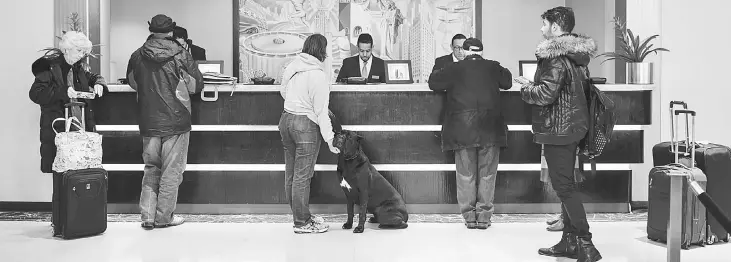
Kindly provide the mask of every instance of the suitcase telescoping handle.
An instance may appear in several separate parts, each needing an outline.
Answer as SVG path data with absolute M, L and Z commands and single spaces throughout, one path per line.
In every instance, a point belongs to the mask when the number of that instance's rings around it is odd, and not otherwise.
M 80 118 L 81 125 L 80 129 L 84 129 L 86 128 L 85 123 L 85 103 L 76 101 L 76 99 L 72 99 L 72 101 L 68 103 L 65 104 L 65 118 L 69 121 L 71 121 L 71 116 L 69 110 L 69 108 L 78 107 L 80 108 L 81 114 L 81 120 Z
M 691 155 L 691 169 L 694 165 L 695 157 L 695 120 L 696 112 L 691 110 L 687 110 L 687 104 L 682 101 L 670 101 L 671 122 L 671 149 L 675 156 L 675 163 L 679 163 L 680 145 L 680 138 L 678 132 L 679 126 L 678 118 L 679 114 L 685 114 L 685 128 L 686 134 L 684 155 Z M 684 109 L 677 110 L 673 107 L 676 105 L 682 105 Z M 692 124 L 691 122 L 691 115 L 692 117 Z M 691 124 L 693 129 L 691 131 Z
M 671 120 L 670 119 L 671 129 L 671 144 L 670 151 L 676 151 L 672 153 L 678 153 L 675 147 L 676 142 L 676 134 L 675 132 L 677 120 L 676 118 L 673 118 L 675 107 L 677 105 L 682 105 L 683 109 L 688 109 L 687 103 L 683 101 L 670 101 L 669 105 Z M 686 134 L 688 134 L 689 130 L 688 125 L 686 125 Z M 678 159 L 676 155 L 675 163 L 678 163 Z
M 695 122 L 696 112 L 692 110 L 681 109 L 683 110 L 673 110 L 673 119 L 675 119 L 670 122 L 678 122 L 678 118 L 680 114 L 684 114 L 686 117 L 686 132 L 687 136 L 686 141 L 686 147 L 685 153 L 691 155 L 691 159 L 689 168 L 694 168 L 695 164 Z M 675 157 L 675 163 L 679 163 L 679 147 L 680 142 L 673 139 L 672 144 L 674 145 Z M 678 130 L 679 129 L 675 128 L 671 131 L 674 133 L 673 138 L 679 137 Z

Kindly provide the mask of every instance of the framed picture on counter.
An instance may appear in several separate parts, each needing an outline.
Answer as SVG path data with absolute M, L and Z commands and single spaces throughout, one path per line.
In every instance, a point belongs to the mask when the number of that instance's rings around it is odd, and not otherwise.
M 224 61 L 222 60 L 199 60 L 195 62 L 199 63 L 198 64 L 198 68 L 201 72 L 202 73 L 210 72 L 222 74 L 223 72 Z
M 385 82 L 389 84 L 410 84 L 414 83 L 413 78 L 411 64 L 411 60 L 384 60 L 384 63 L 386 71 L 385 73 L 386 80 Z

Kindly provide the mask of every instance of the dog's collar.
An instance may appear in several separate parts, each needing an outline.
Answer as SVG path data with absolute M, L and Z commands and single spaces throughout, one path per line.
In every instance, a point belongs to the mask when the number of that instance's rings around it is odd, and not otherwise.
M 351 160 L 355 159 L 359 157 L 361 152 L 361 151 L 360 147 L 359 150 L 357 150 L 355 154 L 354 153 L 351 157 L 345 156 L 344 155 L 345 160 Z

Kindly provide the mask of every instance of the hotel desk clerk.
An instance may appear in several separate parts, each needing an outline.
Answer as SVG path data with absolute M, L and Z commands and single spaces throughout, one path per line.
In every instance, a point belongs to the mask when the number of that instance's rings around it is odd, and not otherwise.
M 343 60 L 343 63 L 336 79 L 337 82 L 345 82 L 348 77 L 363 77 L 362 70 L 365 62 L 366 72 L 368 76 L 368 83 L 385 83 L 385 68 L 384 61 L 377 57 L 371 55 L 367 62 L 362 60 L 359 55 L 349 57 Z

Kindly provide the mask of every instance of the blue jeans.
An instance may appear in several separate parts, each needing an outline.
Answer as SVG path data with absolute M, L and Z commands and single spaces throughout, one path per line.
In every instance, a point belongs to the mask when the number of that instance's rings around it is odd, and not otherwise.
M 143 137 L 143 149 L 144 175 L 142 181 L 142 187 L 139 205 L 141 213 L 141 218 L 142 222 L 153 222 L 160 225 L 165 225 L 170 223 L 175 209 L 178 195 L 178 189 L 183 180 L 183 176 L 186 166 L 190 132 L 181 134 L 163 137 Z
M 318 125 L 311 121 L 307 116 L 301 115 L 295 115 L 287 112 L 283 112 L 280 119 L 279 125 L 279 129 L 285 153 L 285 187 L 286 197 L 292 211 L 295 226 L 303 226 L 310 222 L 311 218 L 311 214 L 309 208 L 310 186 L 311 180 L 314 174 L 314 169 L 322 140 Z
M 455 150 L 457 198 L 461 213 L 466 222 L 479 222 L 490 223 L 492 214 L 494 213 L 494 199 L 497 170 L 499 161 L 500 147 L 496 146 L 490 146 L 461 149 Z

